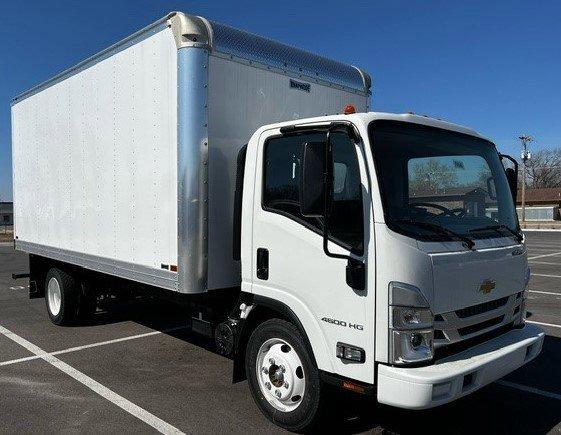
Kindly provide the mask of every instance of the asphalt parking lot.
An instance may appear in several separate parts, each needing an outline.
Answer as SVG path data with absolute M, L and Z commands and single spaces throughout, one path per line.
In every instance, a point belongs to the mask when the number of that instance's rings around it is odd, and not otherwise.
M 105 313 L 98 313 L 94 322 L 88 326 L 56 327 L 48 319 L 43 299 L 28 300 L 27 280 L 11 280 L 11 273 L 27 271 L 27 257 L 4 244 L 0 246 L 0 433 L 66 433 L 70 432 L 97 433 L 151 433 L 160 432 L 234 433 L 281 432 L 261 415 L 252 400 L 246 383 L 231 384 L 231 361 L 212 352 L 209 343 L 189 333 L 182 310 L 170 304 L 147 301 L 130 302 Z M 561 232 L 526 232 L 528 255 L 533 274 L 530 286 L 528 310 L 531 314 L 528 320 L 540 325 L 548 332 L 542 353 L 536 360 L 506 378 L 454 403 L 430 411 L 414 412 L 388 408 L 354 396 L 341 396 L 325 424 L 326 429 L 349 433 L 371 432 L 410 433 L 434 432 L 457 433 L 561 433 L 561 259 Z

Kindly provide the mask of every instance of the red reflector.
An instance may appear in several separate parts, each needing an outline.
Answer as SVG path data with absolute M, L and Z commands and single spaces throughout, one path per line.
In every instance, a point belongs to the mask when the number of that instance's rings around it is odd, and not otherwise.
M 359 393 L 365 393 L 365 388 L 361 386 L 348 381 L 343 381 L 342 383 L 342 387 L 349 390 Z
M 349 104 L 344 107 L 343 113 L 347 115 L 356 113 L 356 109 L 354 105 L 350 104 Z
M 170 265 L 170 270 L 174 272 L 177 272 L 177 265 Z

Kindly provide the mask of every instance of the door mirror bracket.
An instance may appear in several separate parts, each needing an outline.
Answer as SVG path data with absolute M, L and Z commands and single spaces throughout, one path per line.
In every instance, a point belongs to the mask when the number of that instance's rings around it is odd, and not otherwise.
M 505 172 L 507 179 L 511 192 L 512 197 L 515 204 L 516 204 L 518 177 L 518 162 L 512 157 L 508 155 L 503 154 L 499 154 L 499 157 L 501 160 L 506 159 L 513 163 L 514 168 L 505 168 Z
M 300 186 L 300 207 L 302 216 L 323 217 L 323 250 L 328 257 L 348 260 L 346 275 L 347 284 L 355 290 L 365 290 L 365 266 L 363 262 L 347 255 L 333 253 L 329 251 L 329 220 L 332 208 L 334 181 L 334 168 L 331 135 L 334 131 L 343 130 L 348 133 L 355 144 L 360 140 L 356 131 L 349 128 L 349 124 L 333 123 L 327 131 L 325 142 L 310 142 L 303 145 Z

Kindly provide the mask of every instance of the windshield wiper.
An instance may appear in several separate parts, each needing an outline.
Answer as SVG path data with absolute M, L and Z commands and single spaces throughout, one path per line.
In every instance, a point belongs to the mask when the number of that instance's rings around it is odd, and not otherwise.
M 398 219 L 393 222 L 399 223 L 403 223 L 431 230 L 434 232 L 450 236 L 455 239 L 464 243 L 467 248 L 471 250 L 475 245 L 474 241 L 470 238 L 451 230 L 438 225 L 426 222 L 414 220 L 406 218 Z
M 523 239 L 522 235 L 503 224 L 499 224 L 501 225 L 492 225 L 473 229 L 469 230 L 470 233 L 483 231 L 487 230 L 491 230 L 495 231 L 502 236 L 504 234 L 499 230 L 505 230 L 511 234 L 516 241 L 520 243 Z

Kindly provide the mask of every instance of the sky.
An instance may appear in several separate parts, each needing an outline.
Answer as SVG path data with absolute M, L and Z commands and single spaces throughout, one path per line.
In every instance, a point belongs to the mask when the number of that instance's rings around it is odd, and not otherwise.
M 199 15 L 363 68 L 373 76 L 372 111 L 403 112 L 412 111 L 469 126 L 493 140 L 501 151 L 518 156 L 520 152 L 519 135 L 526 134 L 533 136 L 532 150 L 561 147 L 561 1 L 553 0 L 472 0 L 468 1 L 444 0 L 296 1 L 238 1 L 118 0 L 73 1 L 21 0 L 3 2 L 0 18 L 0 168 L 0 201 L 12 199 L 10 101 L 14 96 L 97 52 L 174 10 Z

